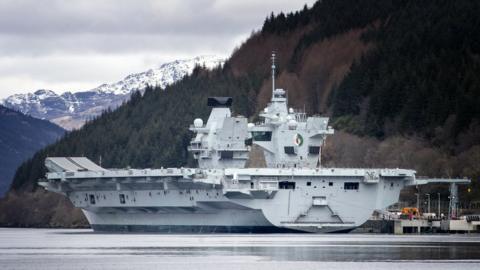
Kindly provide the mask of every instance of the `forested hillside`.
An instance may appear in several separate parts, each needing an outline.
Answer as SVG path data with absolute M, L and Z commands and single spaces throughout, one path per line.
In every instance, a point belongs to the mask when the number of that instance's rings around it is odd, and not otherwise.
M 61 128 L 47 121 L 34 118 L 13 110 L 7 108 L 0 105 L 0 197 L 7 191 L 14 176 L 15 171 L 19 165 L 34 154 L 38 150 L 43 148 L 61 137 L 65 131 Z
M 334 117 L 363 116 L 356 119 L 355 132 L 381 137 L 395 133 L 410 134 L 420 134 L 434 140 L 435 144 L 468 144 L 478 143 L 480 110 L 480 18 L 477 14 L 480 9 L 480 3 L 476 1 L 410 1 L 405 7 L 391 14 L 376 31 L 372 31 L 364 35 L 364 41 L 376 43 L 377 49 L 370 52 L 352 66 L 350 74 L 339 86 L 331 100 Z M 457 141 L 459 135 L 466 135 L 470 132 L 475 132 L 477 136 L 473 142 Z
M 255 115 L 270 99 L 269 55 L 273 49 L 279 55 L 277 85 L 288 90 L 289 101 L 292 107 L 305 107 L 308 113 L 330 115 L 335 126 L 340 132 L 328 141 L 324 157 L 325 164 L 329 166 L 407 167 L 417 169 L 420 175 L 447 177 L 470 176 L 474 181 L 471 193 L 461 195 L 467 201 L 479 199 L 478 185 L 480 154 L 480 72 L 480 1 L 426 1 L 322 0 L 312 7 L 293 13 L 268 16 L 262 28 L 236 49 L 223 67 L 210 71 L 197 68 L 192 75 L 163 90 L 150 88 L 143 95 L 137 94 L 128 102 L 113 112 L 107 112 L 81 129 L 70 133 L 59 142 L 42 150 L 19 168 L 9 196 L 0 203 L 0 222 L 9 225 L 70 225 L 84 222 L 78 212 L 75 220 L 63 219 L 71 209 L 64 199 L 40 190 L 34 183 L 46 173 L 42 162 L 46 156 L 84 155 L 97 162 L 101 157 L 103 167 L 158 167 L 194 165 L 186 151 L 186 146 L 192 135 L 187 128 L 197 116 L 206 119 L 208 112 L 205 100 L 210 95 L 228 95 L 234 97 L 234 112 L 255 120 Z M 11 211 L 12 205 L 17 205 L 18 212 Z

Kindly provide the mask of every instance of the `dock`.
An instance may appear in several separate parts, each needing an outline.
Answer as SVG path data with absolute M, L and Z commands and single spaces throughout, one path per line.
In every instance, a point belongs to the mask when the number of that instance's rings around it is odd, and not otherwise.
M 480 221 L 476 220 L 479 216 L 476 216 L 477 218 L 471 219 L 464 218 L 466 219 L 451 220 L 430 220 L 426 219 L 404 220 L 394 220 L 394 234 L 417 233 L 465 233 L 480 232 Z

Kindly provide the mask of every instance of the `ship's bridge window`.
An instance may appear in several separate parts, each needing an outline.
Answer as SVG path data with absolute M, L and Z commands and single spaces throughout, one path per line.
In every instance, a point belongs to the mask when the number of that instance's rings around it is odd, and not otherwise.
M 125 195 L 123 194 L 119 194 L 119 199 L 121 204 L 125 204 Z
M 285 146 L 284 149 L 285 154 L 292 155 L 296 155 L 296 152 L 294 147 L 292 146 Z
M 295 189 L 296 182 L 295 184 L 295 182 L 287 181 L 283 181 L 279 182 L 279 189 Z
M 90 203 L 91 204 L 95 204 L 96 203 L 95 198 L 96 197 L 92 194 L 89 195 Z
M 357 182 L 345 182 L 344 185 L 344 190 L 358 190 L 359 188 L 359 183 Z
M 271 141 L 272 133 L 271 131 L 252 131 L 252 136 L 254 141 Z
M 221 159 L 233 159 L 233 151 L 221 151 L 220 154 Z
M 309 146 L 309 154 L 313 154 L 318 155 L 320 152 L 320 147 L 318 146 Z

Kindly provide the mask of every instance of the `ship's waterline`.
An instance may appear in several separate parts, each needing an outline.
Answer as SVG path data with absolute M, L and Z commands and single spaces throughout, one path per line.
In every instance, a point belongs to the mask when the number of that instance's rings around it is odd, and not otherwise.
M 83 210 L 93 230 L 97 232 L 145 232 L 168 233 L 180 233 L 184 234 L 195 233 L 294 233 L 304 232 L 275 226 L 266 219 L 260 210 L 229 210 L 225 209 L 210 213 L 198 213 L 194 214 L 176 213 L 102 213 L 100 214 Z M 338 231 L 336 229 L 325 228 L 323 232 L 329 232 Z M 344 232 L 354 229 L 354 227 L 349 228 L 347 227 Z

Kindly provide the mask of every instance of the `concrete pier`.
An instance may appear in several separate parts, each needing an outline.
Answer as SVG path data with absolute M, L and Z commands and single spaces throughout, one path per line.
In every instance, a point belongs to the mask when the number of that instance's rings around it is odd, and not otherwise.
M 467 219 L 453 220 L 439 220 L 417 219 L 411 220 L 394 220 L 394 234 L 419 233 L 461 233 L 478 232 L 480 229 L 480 221 L 468 221 Z

